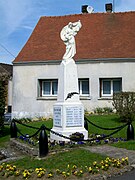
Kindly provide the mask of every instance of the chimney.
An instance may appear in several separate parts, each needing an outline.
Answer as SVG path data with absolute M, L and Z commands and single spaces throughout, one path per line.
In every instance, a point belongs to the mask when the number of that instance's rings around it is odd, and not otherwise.
M 82 8 L 82 13 L 88 13 L 87 9 L 88 5 L 83 5 Z
M 112 3 L 107 3 L 109 4 L 105 4 L 106 13 L 107 12 L 112 12 Z
M 94 12 L 94 8 L 92 6 L 84 5 L 82 7 L 82 13 L 93 13 Z

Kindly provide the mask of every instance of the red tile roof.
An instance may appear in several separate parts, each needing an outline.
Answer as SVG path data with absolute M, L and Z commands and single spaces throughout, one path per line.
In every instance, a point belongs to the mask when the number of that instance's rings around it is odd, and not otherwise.
M 57 60 L 61 60 L 65 52 L 65 46 L 63 42 L 60 37 L 60 32 L 62 28 L 70 22 L 75 22 L 80 20 L 82 24 L 82 27 L 76 36 L 75 35 L 77 49 L 77 53 L 74 58 L 75 60 L 86 59 L 111 58 L 135 58 L 135 12 L 126 12 L 122 13 L 101 13 L 83 14 L 62 16 L 46 17 L 41 17 L 29 39 L 16 58 L 13 62 L 21 62 L 40 61 Z

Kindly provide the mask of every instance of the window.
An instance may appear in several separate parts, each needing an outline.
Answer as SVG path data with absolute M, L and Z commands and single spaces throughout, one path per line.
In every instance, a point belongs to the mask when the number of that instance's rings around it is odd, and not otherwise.
M 115 78 L 111 79 L 105 78 L 107 79 L 100 79 L 100 96 L 103 97 L 108 97 L 113 96 L 113 93 L 120 92 L 122 89 L 122 79 L 120 78 Z
M 58 84 L 58 80 L 56 79 L 48 80 L 50 79 L 46 80 L 39 80 L 39 95 L 40 97 L 45 96 L 56 96 L 57 94 Z
M 53 96 L 57 96 L 58 86 L 58 80 L 56 79 L 39 79 L 38 82 L 38 97 Z M 89 79 L 79 79 L 79 91 L 80 95 L 89 95 Z
M 79 91 L 80 95 L 89 95 L 89 79 L 79 79 Z

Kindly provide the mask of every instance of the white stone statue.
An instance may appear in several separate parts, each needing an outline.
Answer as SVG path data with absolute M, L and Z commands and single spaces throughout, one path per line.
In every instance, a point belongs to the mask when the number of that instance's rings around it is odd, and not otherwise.
M 78 32 L 82 26 L 81 21 L 80 23 L 80 19 L 79 21 L 73 23 L 71 22 L 62 29 L 60 34 L 61 38 L 64 42 L 64 43 L 66 46 L 66 51 L 63 57 L 64 60 L 69 59 L 73 58 L 73 57 L 76 53 L 76 48 L 75 39 L 74 37 Z

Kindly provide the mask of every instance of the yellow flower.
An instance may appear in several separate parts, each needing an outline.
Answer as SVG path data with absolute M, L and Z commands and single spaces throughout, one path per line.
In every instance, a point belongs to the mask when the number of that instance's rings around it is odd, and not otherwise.
M 121 164 L 119 160 L 117 163 L 117 164 Z
M 80 170 L 80 173 L 83 174 L 83 170 Z
M 29 171 L 28 170 L 24 170 L 23 173 L 22 173 L 24 178 L 25 178 L 31 175 Z
M 11 166 L 8 164 L 5 166 L 8 168 Z
M 71 166 L 68 164 L 67 167 L 68 168 Z
M 77 175 L 78 172 L 76 171 L 72 174 Z
M 105 160 L 105 163 L 108 163 L 108 160 Z
M 23 176 L 24 178 L 27 177 L 27 173 L 23 173 Z
M 49 178 L 53 176 L 52 173 L 49 173 L 48 175 L 48 179 Z
M 103 159 L 100 163 L 100 164 L 104 164 L 104 163 Z
M 4 167 L 1 165 L 0 166 L 0 171 L 2 171 Z
M 36 168 L 35 171 L 39 171 L 39 168 Z
M 108 161 L 111 159 L 108 157 L 105 159 Z
M 62 172 L 58 169 L 56 169 L 56 173 L 60 173 Z
M 14 165 L 13 167 L 15 171 L 16 167 L 16 166 Z
M 89 167 L 89 172 L 92 172 L 92 167 Z
M 67 176 L 70 176 L 70 173 L 68 171 Z
M 16 176 L 19 176 L 20 175 L 20 171 L 18 169 L 15 173 Z
M 94 160 L 93 165 L 96 166 L 97 162 L 95 161 Z
M 38 178 L 42 177 L 41 173 L 40 172 L 38 175 L 37 173 L 37 177 L 40 177 Z
M 106 168 L 102 165 L 101 168 L 102 169 Z
M 43 170 L 41 172 L 42 174 L 46 174 L 44 173 L 47 171 Z
M 14 168 L 10 166 L 9 169 L 10 171 L 14 171 Z
M 76 169 L 78 167 L 75 165 L 73 165 L 73 168 Z

